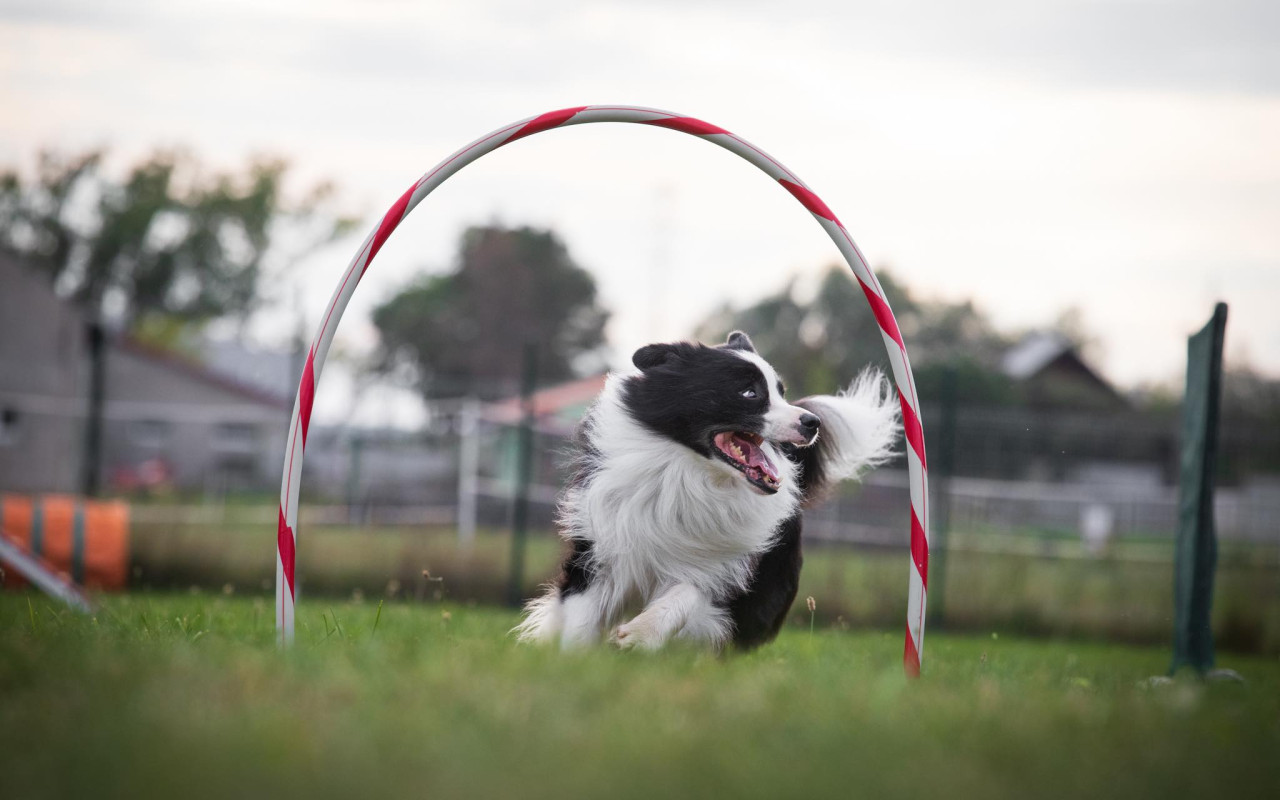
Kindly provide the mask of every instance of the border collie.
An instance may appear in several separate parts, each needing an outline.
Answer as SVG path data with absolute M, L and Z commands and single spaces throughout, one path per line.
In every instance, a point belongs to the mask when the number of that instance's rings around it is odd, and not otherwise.
M 620 647 L 660 648 L 675 636 L 718 650 L 730 643 L 746 650 L 775 638 L 796 595 L 801 562 L 801 511 L 837 482 L 888 460 L 898 433 L 898 405 L 891 386 L 877 371 L 866 371 L 840 396 L 814 396 L 788 404 L 782 381 L 742 332 L 733 332 L 724 345 L 713 347 L 688 342 L 646 345 L 633 354 L 635 370 L 610 375 L 600 396 L 579 427 L 570 480 L 557 507 L 562 536 L 569 546 L 561 574 L 539 598 L 530 601 L 515 632 L 522 641 L 557 641 L 566 648 L 607 639 Z

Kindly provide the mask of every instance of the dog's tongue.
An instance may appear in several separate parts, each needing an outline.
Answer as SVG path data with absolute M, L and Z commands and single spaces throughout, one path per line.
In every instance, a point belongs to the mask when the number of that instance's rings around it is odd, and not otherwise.
M 733 439 L 742 450 L 747 465 L 758 469 L 775 482 L 778 478 L 776 469 L 770 460 L 766 457 L 758 446 L 749 440 L 734 434 Z

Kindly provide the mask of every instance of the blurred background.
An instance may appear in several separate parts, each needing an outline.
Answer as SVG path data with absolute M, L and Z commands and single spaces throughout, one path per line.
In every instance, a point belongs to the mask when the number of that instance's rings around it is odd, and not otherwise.
M 1172 566 L 1186 341 L 1222 299 L 1230 305 L 1216 515 L 1221 546 L 1215 614 L 1221 647 L 1280 653 L 1280 152 L 1280 7 L 1266 2 L 816 3 L 788 7 L 752 2 L 613 3 L 65 2 L 0 3 L 0 507 L 6 527 L 31 527 L 45 497 L 82 496 L 127 503 L 126 586 L 262 593 L 272 591 L 278 489 L 288 420 L 309 339 L 346 263 L 384 210 L 427 168 L 487 130 L 555 108 L 617 101 L 693 114 L 745 136 L 786 163 L 833 207 L 876 269 L 902 327 L 923 401 L 935 510 L 930 612 L 943 627 L 1168 641 L 1172 615 Z M 834 247 L 795 201 L 724 150 L 651 127 L 591 125 L 524 139 L 473 164 L 427 199 L 382 250 L 347 311 L 320 383 L 308 444 L 299 535 L 300 593 L 507 603 L 553 575 L 558 549 L 551 520 L 569 436 L 610 369 L 647 342 L 748 332 L 798 394 L 833 391 L 885 356 L 873 316 Z M 826 625 L 902 627 L 908 561 L 906 465 L 897 462 L 850 487 L 808 520 L 806 587 Z M 533 437 L 531 469 L 522 470 L 521 428 Z M 527 545 L 511 531 L 527 517 Z

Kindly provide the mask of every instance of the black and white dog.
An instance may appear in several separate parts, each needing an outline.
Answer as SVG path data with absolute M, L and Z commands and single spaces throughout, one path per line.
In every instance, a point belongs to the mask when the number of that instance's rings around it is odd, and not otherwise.
M 898 432 L 898 404 L 889 383 L 876 372 L 864 372 L 845 393 L 786 402 L 782 381 L 743 333 L 735 332 L 717 348 L 693 343 L 653 344 L 638 349 L 632 359 L 637 371 L 613 374 L 579 430 L 573 474 L 559 504 L 560 525 L 569 548 L 560 577 L 526 607 L 526 616 L 515 631 L 523 641 L 557 641 L 564 647 L 593 643 L 606 636 L 620 647 L 660 648 L 676 635 L 719 649 L 729 643 L 748 649 L 775 638 L 796 595 L 800 565 L 801 509 L 819 499 L 824 490 L 890 458 Z

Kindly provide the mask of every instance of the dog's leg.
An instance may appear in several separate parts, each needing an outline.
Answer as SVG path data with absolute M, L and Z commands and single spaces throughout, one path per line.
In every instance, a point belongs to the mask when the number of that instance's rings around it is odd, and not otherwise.
M 733 634 L 733 623 L 727 608 L 719 607 L 704 597 L 698 606 L 692 609 L 684 626 L 679 632 L 678 637 L 710 646 L 714 650 L 719 651 L 729 642 Z
M 660 595 L 632 620 L 616 627 L 611 639 L 621 648 L 639 647 L 645 649 L 659 649 L 675 634 L 719 648 L 728 640 L 731 632 L 728 617 L 724 610 L 716 607 L 704 593 L 691 584 L 681 583 L 673 586 Z
M 562 649 L 568 649 L 593 644 L 598 641 L 608 620 L 609 610 L 608 598 L 606 588 L 603 583 L 594 583 L 585 590 L 563 597 L 560 602 L 561 638 Z

